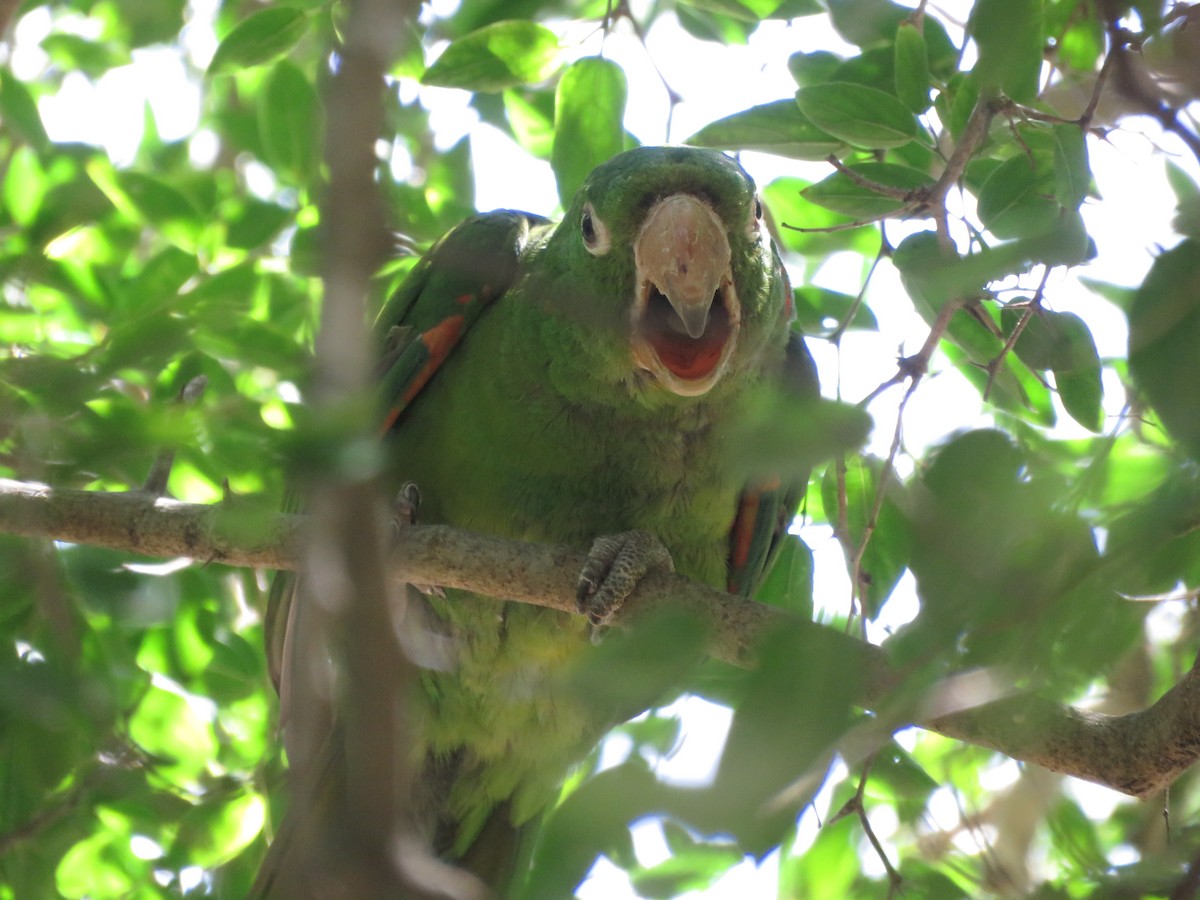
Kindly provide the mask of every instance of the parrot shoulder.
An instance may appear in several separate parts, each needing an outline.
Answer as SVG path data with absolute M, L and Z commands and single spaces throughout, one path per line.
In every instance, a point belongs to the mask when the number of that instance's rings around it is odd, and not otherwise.
M 508 209 L 473 215 L 442 237 L 422 258 L 384 306 L 375 324 L 375 335 L 382 348 L 378 373 L 385 413 L 380 432 L 391 429 L 486 308 L 513 286 L 520 274 L 523 255 L 538 232 L 550 226 L 549 220 L 534 214 Z

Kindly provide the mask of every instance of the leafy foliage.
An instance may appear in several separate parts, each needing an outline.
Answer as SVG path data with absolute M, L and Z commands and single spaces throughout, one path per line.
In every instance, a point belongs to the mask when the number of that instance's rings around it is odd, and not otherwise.
M 478 149 L 469 139 L 447 144 L 433 113 L 447 88 L 531 158 L 550 163 L 564 205 L 591 166 L 635 142 L 626 115 L 652 77 L 603 52 L 620 40 L 655 48 L 658 33 L 700 55 L 742 46 L 775 28 L 827 28 L 829 46 L 779 59 L 794 80 L 772 100 L 708 119 L 687 142 L 727 150 L 774 174 L 761 185 L 796 284 L 797 319 L 827 368 L 827 393 L 844 392 L 835 369 L 865 366 L 855 341 L 890 329 L 900 305 L 921 324 L 917 350 L 863 399 L 879 431 L 871 452 L 815 471 L 801 530 L 815 551 L 834 534 L 848 593 L 801 540 L 788 546 L 761 599 L 881 636 L 912 675 L 897 699 L 908 710 L 937 698 L 945 674 L 977 668 L 999 687 L 1120 712 L 1143 707 L 1180 677 L 1195 655 L 1200 436 L 1200 211 L 1193 112 L 1200 78 L 1172 3 L 977 0 L 960 20 L 884 0 L 688 0 L 658 5 L 521 0 L 424 13 L 411 54 L 395 62 L 377 163 L 403 245 L 421 250 L 474 209 Z M 21 4 L 0 78 L 0 467 L 7 476 L 93 490 L 137 490 L 166 450 L 175 454 L 167 491 L 183 499 L 278 507 L 288 460 L 305 459 L 303 393 L 320 292 L 323 91 L 346 8 L 333 0 L 204 4 L 34 1 Z M 914 897 L 1168 895 L 1195 856 L 1196 778 L 1187 774 L 1169 796 L 1174 838 L 1165 843 L 1157 805 L 1122 802 L 931 733 L 892 734 L 888 718 L 855 708 L 857 671 L 790 632 L 774 636 L 751 674 L 694 662 L 700 636 L 667 625 L 603 646 L 579 678 L 613 681 L 602 700 L 655 706 L 620 730 L 566 785 L 535 854 L 529 896 L 567 896 L 603 852 L 645 898 L 711 889 L 747 856 L 777 859 L 780 897 L 880 896 L 899 883 Z M 0 537 L 0 897 L 244 896 L 277 818 L 282 766 L 261 644 L 264 580 L 256 574 Z M 1105 203 L 1092 175 L 1090 152 L 1147 111 L 1184 150 L 1169 170 L 1179 236 L 1130 287 L 1089 279 L 1086 303 L 1065 301 L 1076 272 L 1110 252 L 1088 233 L 1090 209 Z M 58 136 L 54 106 L 86 83 L 95 96 L 153 55 L 171 59 L 196 116 L 184 126 L 152 102 L 127 152 Z M 656 775 L 687 737 L 670 702 L 682 688 L 732 710 L 732 725 L 711 779 L 683 786 Z M 889 428 L 940 383 L 956 384 L 969 409 L 938 408 L 937 440 L 918 443 Z M 629 824 L 655 815 L 667 850 L 655 860 L 636 850 Z M 771 453 L 825 446 L 780 418 Z M 1115 318 L 1130 329 L 1127 355 L 1098 339 Z M 862 276 L 833 286 L 820 273 L 835 258 Z M 380 279 L 379 298 L 412 261 L 403 255 Z

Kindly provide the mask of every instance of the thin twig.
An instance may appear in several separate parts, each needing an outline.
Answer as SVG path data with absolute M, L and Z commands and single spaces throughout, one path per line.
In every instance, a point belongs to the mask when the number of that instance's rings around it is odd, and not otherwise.
M 987 400 L 996 377 L 1004 361 L 1013 350 L 1022 333 L 1041 307 L 1051 268 L 1045 267 L 1042 277 L 1034 296 L 1028 304 L 1012 333 L 1006 341 L 999 354 L 987 364 L 988 378 L 983 394 L 983 399 Z
M 917 192 L 909 188 L 897 188 L 874 181 L 865 177 L 840 161 L 835 154 L 829 154 L 826 159 L 835 169 L 846 176 L 856 185 L 879 195 L 906 202 L 910 202 Z
M 857 315 L 865 300 L 865 294 L 882 259 L 890 253 L 890 247 L 885 239 L 880 243 L 880 248 L 870 266 L 861 286 L 850 307 L 828 339 L 835 346 L 839 345 L 842 337 L 849 328 Z
M 889 899 L 902 889 L 903 878 L 892 864 L 882 844 L 871 825 L 864 801 L 865 789 L 871 768 L 876 756 L 873 754 L 864 761 L 855 793 L 826 824 L 826 827 L 850 815 L 856 816 L 863 831 L 885 869 L 889 883 Z

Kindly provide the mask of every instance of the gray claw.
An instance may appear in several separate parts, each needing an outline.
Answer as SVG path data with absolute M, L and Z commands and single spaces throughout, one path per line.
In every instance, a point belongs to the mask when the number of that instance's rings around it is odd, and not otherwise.
M 393 515 L 392 524 L 397 530 L 404 525 L 415 524 L 417 516 L 421 503 L 421 496 L 418 486 L 413 482 L 405 482 L 400 488 L 393 501 Z
M 669 551 L 657 536 L 649 532 L 639 530 L 598 537 L 593 543 L 578 579 L 576 597 L 579 611 L 586 614 L 592 626 L 592 636 L 594 641 L 612 621 L 642 578 L 653 569 L 664 567 L 673 572 L 673 564 Z
M 400 488 L 395 497 L 392 504 L 393 514 L 391 521 L 391 525 L 395 533 L 399 534 L 404 527 L 415 524 L 421 504 L 421 496 L 418 486 L 413 482 L 405 482 Z M 445 597 L 444 589 L 436 585 L 412 584 L 411 586 L 421 593 L 430 596 Z

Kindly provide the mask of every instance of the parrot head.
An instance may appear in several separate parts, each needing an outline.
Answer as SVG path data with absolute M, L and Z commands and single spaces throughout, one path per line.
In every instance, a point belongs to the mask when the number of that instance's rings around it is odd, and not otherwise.
M 611 378 L 655 392 L 684 397 L 704 396 L 737 371 L 759 368 L 761 352 L 786 330 L 790 307 L 786 278 L 766 231 L 761 204 L 752 179 L 734 160 L 716 151 L 678 147 L 644 147 L 620 154 L 591 172 L 546 248 L 570 260 L 571 285 L 560 281 L 552 292 L 554 302 L 596 327 L 592 342 L 610 338 Z

